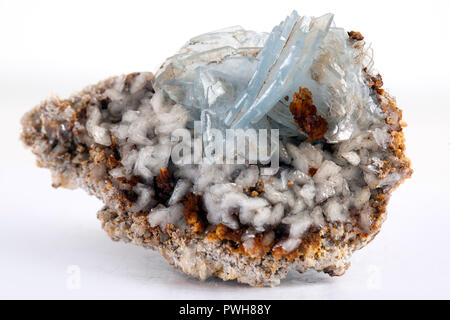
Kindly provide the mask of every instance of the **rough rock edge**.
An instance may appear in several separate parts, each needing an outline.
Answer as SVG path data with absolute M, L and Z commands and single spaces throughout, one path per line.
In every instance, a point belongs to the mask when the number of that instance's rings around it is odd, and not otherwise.
M 329 235 L 318 233 L 313 235 L 314 241 L 303 247 L 303 254 L 292 260 L 288 257 L 277 258 L 273 255 L 267 255 L 262 258 L 245 255 L 234 251 L 229 241 L 210 237 L 196 237 L 171 225 L 163 232 L 159 227 L 152 228 L 148 223 L 145 215 L 131 215 L 125 212 L 120 213 L 105 207 L 96 215 L 102 223 L 102 227 L 113 240 L 128 242 L 147 248 L 158 249 L 171 265 L 181 270 L 186 274 L 195 278 L 202 280 L 215 276 L 225 280 L 234 280 L 254 286 L 276 286 L 285 277 L 290 269 L 295 269 L 300 272 L 310 269 L 327 272 L 332 275 L 342 275 L 349 266 L 348 260 L 351 252 L 368 242 L 369 238 L 362 243 L 358 243 L 356 234 L 345 234 L 343 224 L 330 231 Z M 326 245 L 330 241 L 335 241 L 335 243 Z
M 310 269 L 325 272 L 333 276 L 343 275 L 349 266 L 349 260 L 353 252 L 365 246 L 377 235 L 386 216 L 386 207 L 391 190 L 386 193 L 380 192 L 371 198 L 371 202 L 376 211 L 372 216 L 372 223 L 369 232 L 365 232 L 350 224 L 341 223 L 327 226 L 318 232 L 311 230 L 302 242 L 299 248 L 291 253 L 276 251 L 267 254 L 262 257 L 249 255 L 235 249 L 234 243 L 212 233 L 200 235 L 186 230 L 176 230 L 172 225 L 165 230 L 150 227 L 144 214 L 133 214 L 126 212 L 133 204 L 132 197 L 117 189 L 109 177 L 99 180 L 96 172 L 115 167 L 112 149 L 93 144 L 90 148 L 78 141 L 86 134 L 76 128 L 86 120 L 85 108 L 91 104 L 101 105 L 105 89 L 112 86 L 116 78 L 112 78 L 90 87 L 66 100 L 55 98 L 46 101 L 25 115 L 22 122 L 23 126 L 22 140 L 37 156 L 38 166 L 52 169 L 53 187 L 62 187 L 71 188 L 80 187 L 95 195 L 109 205 L 101 210 L 98 215 L 104 229 L 113 240 L 121 240 L 149 248 L 158 248 L 170 264 L 191 276 L 200 279 L 216 276 L 224 280 L 234 280 L 256 286 L 276 286 L 291 268 L 303 272 Z M 386 121 L 393 128 L 391 150 L 401 164 L 403 179 L 398 185 L 411 175 L 410 162 L 405 155 L 402 115 L 393 98 L 381 89 L 380 77 L 369 77 L 369 82 L 379 98 L 382 108 L 388 116 Z M 76 110 L 67 115 L 67 109 Z M 133 77 L 138 74 L 133 74 L 126 77 Z

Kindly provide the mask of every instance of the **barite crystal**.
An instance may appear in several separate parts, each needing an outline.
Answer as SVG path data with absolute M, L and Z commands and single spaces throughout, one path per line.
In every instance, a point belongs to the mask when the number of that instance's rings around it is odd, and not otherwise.
M 169 58 L 156 75 L 155 88 L 164 90 L 172 100 L 185 106 L 193 113 L 193 119 L 201 119 L 203 132 L 207 133 L 210 128 L 275 128 L 280 129 L 281 136 L 297 136 L 301 133 L 289 110 L 289 105 L 300 84 L 311 91 L 319 111 L 331 124 L 326 136 L 326 142 L 335 143 L 349 139 L 356 133 L 367 128 L 377 122 L 382 122 L 385 116 L 376 106 L 376 98 L 366 84 L 366 77 L 372 70 L 373 63 L 371 52 L 348 41 L 349 35 L 344 29 L 334 27 L 332 13 L 319 18 L 301 17 L 294 11 L 290 16 L 272 31 L 269 35 L 246 31 L 239 27 L 232 28 L 202 35 L 191 40 L 173 57 Z
M 38 157 L 39 165 L 51 169 L 54 187 L 83 188 L 103 201 L 106 206 L 97 213 L 103 227 L 113 240 L 121 240 L 149 248 L 158 248 L 171 264 L 191 276 L 202 279 L 214 276 L 260 286 L 277 285 L 290 269 L 302 272 L 311 269 L 341 276 L 348 267 L 351 254 L 371 241 L 379 231 L 386 216 L 386 206 L 392 190 L 413 173 L 405 155 L 402 114 L 392 97 L 382 89 L 382 78 L 373 69 L 372 54 L 360 33 L 346 31 L 334 25 L 332 13 L 317 18 L 301 16 L 294 12 L 269 33 L 260 33 L 234 27 L 194 37 L 173 56 L 167 59 L 156 73 L 142 72 L 112 78 L 89 87 L 65 100 L 54 98 L 45 101 L 24 116 L 22 139 Z M 214 141 L 213 129 L 225 134 L 234 129 L 252 129 L 278 130 L 277 146 L 280 167 L 268 174 L 266 161 L 252 163 L 249 154 L 244 154 L 244 163 L 228 164 L 213 161 L 178 163 L 171 156 L 180 145 L 173 135 L 178 129 L 192 133 L 194 146 L 203 144 L 204 148 L 194 149 L 191 160 L 200 160 Z

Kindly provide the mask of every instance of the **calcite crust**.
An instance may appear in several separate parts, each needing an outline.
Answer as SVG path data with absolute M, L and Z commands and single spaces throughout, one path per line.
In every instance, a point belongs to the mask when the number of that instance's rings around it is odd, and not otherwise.
M 237 28 L 194 38 L 176 56 L 169 59 L 155 77 L 146 72 L 114 77 L 89 87 L 65 100 L 54 98 L 45 101 L 24 116 L 22 139 L 38 158 L 38 165 L 52 170 L 53 187 L 82 188 L 101 199 L 106 206 L 97 213 L 103 228 L 113 240 L 122 241 L 157 250 L 175 267 L 196 278 L 203 279 L 213 276 L 257 286 L 276 286 L 291 268 L 300 272 L 312 269 L 336 276 L 342 275 L 349 266 L 352 253 L 368 244 L 378 233 L 386 216 L 386 208 L 391 192 L 411 174 L 410 162 L 405 155 L 402 114 L 392 97 L 383 90 L 381 76 L 372 72 L 358 54 L 364 51 L 363 36 L 358 32 L 343 33 L 331 25 L 329 16 L 309 20 L 293 15 L 270 35 L 250 32 Z M 227 113 L 244 124 L 247 114 L 263 119 L 258 122 L 248 122 L 249 126 L 278 127 L 281 133 L 280 169 L 270 177 L 260 174 L 261 165 L 176 165 L 169 159 L 172 146 L 171 133 L 178 128 L 192 129 L 191 121 L 209 115 L 209 123 L 227 127 Z M 301 38 L 300 29 L 308 37 L 312 34 L 324 43 L 307 58 L 311 74 L 298 76 L 302 83 L 295 83 L 298 93 L 288 96 L 280 95 L 281 100 L 265 114 L 259 112 L 269 106 L 269 100 L 255 98 L 260 109 L 252 109 L 250 97 L 264 75 L 258 71 L 264 69 L 266 44 L 276 43 L 276 36 L 289 31 Z M 338 74 L 329 70 L 341 70 L 341 81 L 350 81 L 356 92 L 337 92 L 339 82 L 330 79 Z M 330 43 L 347 48 L 349 57 L 330 60 L 334 53 Z M 241 79 L 229 74 L 228 67 L 236 63 L 245 68 Z M 197 80 L 215 96 L 194 95 Z M 213 54 L 201 55 L 212 42 L 215 47 Z M 228 56 L 221 49 L 223 43 L 236 46 L 227 48 Z M 209 70 L 208 59 L 215 59 L 215 65 Z M 343 71 L 339 63 L 353 64 Z M 232 106 L 241 108 L 236 118 Z M 203 138 L 208 137 L 208 128 L 203 128 Z M 314 33 L 322 27 L 328 34 Z M 238 47 L 251 42 L 251 48 Z M 267 98 L 274 94 L 267 88 Z M 363 107 L 357 104 L 369 100 Z M 272 67 L 278 67 L 275 59 Z

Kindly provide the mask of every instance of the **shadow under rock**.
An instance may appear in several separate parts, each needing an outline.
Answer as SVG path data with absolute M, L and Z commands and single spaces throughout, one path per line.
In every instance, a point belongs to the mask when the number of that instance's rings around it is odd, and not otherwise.
M 180 270 L 173 268 L 165 258 L 156 250 L 152 250 L 143 248 L 135 247 L 133 249 L 129 248 L 133 244 L 127 244 L 121 243 L 116 247 L 118 251 L 128 250 L 133 251 L 136 259 L 133 263 L 135 265 L 133 278 L 137 280 L 147 282 L 153 286 L 156 281 L 161 284 L 178 287 L 182 284 L 187 289 L 203 289 L 207 288 L 222 289 L 230 289 L 237 288 L 247 290 L 259 289 L 246 284 L 240 283 L 236 280 L 226 281 L 216 277 L 211 277 L 203 281 L 191 277 L 185 274 Z M 304 273 L 300 273 L 296 271 L 290 271 L 284 280 L 282 279 L 278 287 L 283 288 L 284 287 L 289 288 L 331 283 L 334 281 L 328 275 L 314 271 L 308 271 Z M 126 263 L 130 263 L 129 259 L 125 261 L 118 254 L 115 263 L 119 264 Z M 136 262 L 142 263 L 142 266 L 136 268 Z M 143 273 L 138 275 L 140 269 Z

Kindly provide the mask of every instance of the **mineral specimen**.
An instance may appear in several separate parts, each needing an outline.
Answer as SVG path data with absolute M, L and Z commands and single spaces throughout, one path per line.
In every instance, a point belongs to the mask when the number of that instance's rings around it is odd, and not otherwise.
M 335 27 L 331 13 L 318 18 L 302 17 L 294 12 L 268 34 L 233 27 L 192 38 L 176 55 L 167 59 L 155 75 L 144 72 L 115 77 L 89 87 L 67 99 L 50 98 L 24 116 L 22 139 L 38 157 L 38 165 L 52 169 L 53 187 L 83 188 L 103 201 L 106 206 L 97 213 L 104 229 L 113 240 L 120 240 L 159 250 L 173 266 L 194 277 L 204 279 L 213 276 L 260 286 L 276 286 L 291 268 L 300 272 L 311 269 L 341 276 L 348 267 L 351 254 L 371 241 L 379 231 L 386 216 L 386 207 L 391 191 L 412 174 L 409 161 L 405 155 L 402 114 L 392 97 L 383 90 L 381 76 L 373 71 L 373 60 L 361 34 Z M 199 161 L 214 142 L 216 131 L 227 134 L 233 130 L 266 129 L 274 141 L 280 166 L 268 174 L 266 161 L 251 162 L 250 154 L 244 153 L 244 163 L 225 163 L 218 161 Z M 173 152 L 180 142 L 173 136 L 179 129 L 192 134 L 195 147 L 189 164 L 173 161 Z

